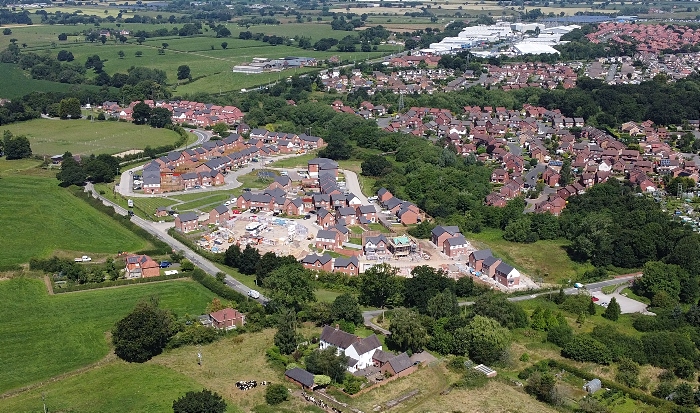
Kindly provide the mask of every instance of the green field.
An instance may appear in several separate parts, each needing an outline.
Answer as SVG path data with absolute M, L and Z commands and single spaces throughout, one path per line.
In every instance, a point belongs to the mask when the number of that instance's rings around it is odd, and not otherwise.
M 147 247 L 148 243 L 105 215 L 99 212 L 58 186 L 58 181 L 54 179 L 21 175 L 9 175 L 1 177 L 2 191 L 2 208 L 0 208 L 0 231 L 3 235 L 3 246 L 0 250 L 0 266 L 25 263 L 32 257 L 47 257 L 59 251 L 79 253 L 102 253 L 115 254 L 119 251 L 134 251 Z
M 0 97 L 4 98 L 15 99 L 35 91 L 54 92 L 67 92 L 76 89 L 98 89 L 93 86 L 73 85 L 41 80 L 32 79 L 16 66 L 5 63 L 0 63 L 0 77 L 2 80 L 0 83 Z
M 161 412 L 172 411 L 172 401 L 189 391 L 198 391 L 203 388 L 193 380 L 164 367 L 152 364 L 142 365 L 116 361 L 79 375 L 68 378 L 11 398 L 0 400 L 0 410 L 16 412 L 41 412 L 43 407 L 42 394 L 45 400 L 48 411 L 55 412 L 59 411 L 94 412 Z
M 68 151 L 74 154 L 84 155 L 105 153 L 113 154 L 132 149 L 142 149 L 148 145 L 153 147 L 172 144 L 179 138 L 177 133 L 167 129 L 157 129 L 146 126 L 139 126 L 131 123 L 106 121 L 94 122 L 82 120 L 36 119 L 30 121 L 1 126 L 3 130 L 9 130 L 16 135 L 26 135 L 30 141 L 33 153 L 43 155 L 51 155 L 62 154 Z
M 593 268 L 590 264 L 585 265 L 574 262 L 569 257 L 565 249 L 569 242 L 563 239 L 551 240 L 541 240 L 531 244 L 516 243 L 507 241 L 502 238 L 502 230 L 486 229 L 480 233 L 474 234 L 470 233 L 467 237 L 475 242 L 476 248 L 490 248 L 496 256 L 503 258 L 509 263 L 522 271 L 536 281 L 541 277 L 545 283 L 557 283 L 561 281 L 574 280 L 584 272 Z
M 0 358 L 4 367 L 0 370 L 0 392 L 15 388 L 58 375 L 97 361 L 109 353 L 109 345 L 104 333 L 111 330 L 115 322 L 130 312 L 139 300 L 154 295 L 160 298 L 161 307 L 171 309 L 181 316 L 187 314 L 196 315 L 202 313 L 213 297 L 212 293 L 192 281 L 186 280 L 130 286 L 49 296 L 43 282 L 35 279 L 16 278 L 0 282 Z

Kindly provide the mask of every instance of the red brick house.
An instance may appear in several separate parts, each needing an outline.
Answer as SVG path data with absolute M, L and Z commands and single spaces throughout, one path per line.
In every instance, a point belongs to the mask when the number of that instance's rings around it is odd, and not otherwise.
M 160 265 L 147 255 L 128 255 L 125 260 L 126 264 L 126 278 L 141 278 L 156 277 L 160 275 Z
M 447 239 L 443 242 L 443 251 L 446 255 L 450 257 L 454 257 L 465 254 L 467 253 L 469 244 L 462 234 L 459 234 L 455 236 Z
M 359 265 L 358 258 L 355 256 L 348 258 L 344 258 L 340 257 L 335 259 L 333 265 L 333 272 L 338 272 L 343 273 L 347 275 L 354 276 L 359 274 Z
M 231 218 L 231 211 L 224 205 L 220 205 L 210 211 L 209 216 L 208 224 L 217 225 L 221 224 L 227 221 Z
M 194 231 L 199 227 L 198 217 L 196 213 L 192 212 L 186 212 L 178 215 L 175 219 L 175 228 L 179 231 L 185 233 Z
M 334 250 L 340 244 L 338 239 L 340 235 L 338 232 L 334 231 L 323 230 L 319 230 L 316 237 L 315 242 L 315 246 L 317 250 Z
M 483 261 L 487 258 L 492 256 L 491 250 L 487 249 L 485 250 L 473 251 L 468 258 L 469 262 L 469 266 L 475 270 L 473 271 L 482 272 L 482 267 Z
M 433 244 L 439 248 L 443 245 L 444 241 L 455 236 L 460 235 L 460 230 L 458 226 L 436 226 L 431 233 L 431 240 Z
M 213 328 L 227 330 L 234 329 L 238 327 L 242 327 L 245 323 L 245 315 L 239 312 L 235 309 L 230 308 L 226 308 L 209 314 L 209 319 Z
M 333 261 L 332 257 L 328 254 L 319 255 L 315 254 L 309 254 L 302 259 L 302 263 L 303 267 L 310 270 L 330 272 L 333 271 Z

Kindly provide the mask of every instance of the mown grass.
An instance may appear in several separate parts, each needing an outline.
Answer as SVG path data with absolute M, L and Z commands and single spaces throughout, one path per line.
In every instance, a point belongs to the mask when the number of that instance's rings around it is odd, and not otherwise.
M 9 161 L 4 158 L 0 158 L 0 175 L 15 173 L 21 171 L 39 166 L 41 162 L 35 159 L 28 158 L 30 159 L 9 160 Z
M 200 210 L 203 212 L 208 212 L 215 207 L 222 204 L 227 200 L 230 199 L 230 195 L 223 193 L 217 193 L 207 196 L 205 194 L 199 199 L 185 203 L 174 206 L 174 208 L 178 211 Z
M 201 314 L 214 295 L 203 287 L 189 280 L 180 280 L 163 283 L 137 285 L 49 296 L 42 281 L 28 278 L 17 278 L 0 282 L 0 358 L 4 367 L 0 370 L 0 392 L 15 388 L 58 375 L 99 360 L 109 352 L 109 344 L 104 333 L 111 330 L 115 322 L 130 312 L 139 300 L 155 295 L 159 297 L 161 307 L 171 309 L 181 316 L 188 314 L 194 315 Z
M 308 161 L 309 161 L 317 157 L 316 151 L 312 151 L 298 156 L 280 160 L 272 162 L 269 166 L 275 168 L 302 168 L 305 170 L 308 166 Z
M 134 251 L 146 248 L 149 244 L 106 215 L 99 212 L 69 193 L 66 189 L 60 188 L 56 179 L 21 175 L 10 175 L 2 177 L 2 208 L 0 208 L 0 230 L 3 240 L 0 250 L 0 265 L 27 263 L 31 257 L 47 257 L 58 251 L 69 251 L 77 253 L 105 253 L 114 254 L 120 251 Z
M 86 155 L 106 153 L 113 154 L 132 149 L 142 149 L 148 145 L 153 147 L 172 144 L 179 138 L 176 132 L 166 129 L 157 129 L 146 126 L 139 126 L 131 123 L 107 121 L 93 122 L 85 120 L 37 119 L 3 126 L 3 130 L 9 130 L 16 135 L 25 135 L 29 140 L 34 154 L 51 155 L 62 154 L 68 151 L 74 154 Z
M 517 243 L 507 241 L 502 238 L 502 230 L 486 229 L 479 233 L 471 233 L 467 236 L 478 249 L 490 248 L 494 255 L 503 259 L 520 270 L 533 279 L 542 278 L 545 283 L 556 283 L 575 279 L 586 271 L 594 268 L 589 264 L 580 264 L 571 260 L 566 251 L 567 241 L 563 239 L 551 240 L 541 240 L 531 244 Z

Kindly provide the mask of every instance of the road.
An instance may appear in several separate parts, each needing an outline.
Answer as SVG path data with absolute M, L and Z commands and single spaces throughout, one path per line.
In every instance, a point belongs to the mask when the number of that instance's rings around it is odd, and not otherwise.
M 214 276 L 221 271 L 210 261 L 204 258 L 159 228 L 153 223 L 137 216 L 133 216 L 129 219 L 135 224 L 169 245 L 174 250 L 181 251 L 185 257 L 198 267 L 210 275 Z M 85 188 L 85 192 L 90 192 L 92 196 L 100 200 L 106 205 L 113 207 L 117 213 L 124 216 L 128 216 L 128 211 L 124 208 L 103 197 L 96 191 L 91 183 L 88 183 Z M 224 282 L 231 288 L 246 296 L 252 290 L 234 278 L 227 274 Z M 261 295 L 257 300 L 263 304 L 269 301 L 267 298 Z
M 537 183 L 538 176 L 546 170 L 546 164 L 538 163 L 537 165 L 529 170 L 525 176 L 525 184 L 531 187 L 535 187 Z
M 614 81 L 616 72 L 617 70 L 617 64 L 611 64 L 609 68 L 608 74 L 606 76 L 606 82 L 610 82 Z

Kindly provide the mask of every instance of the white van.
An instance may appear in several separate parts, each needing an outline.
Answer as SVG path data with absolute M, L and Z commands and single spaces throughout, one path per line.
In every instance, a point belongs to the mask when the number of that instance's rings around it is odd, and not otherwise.
M 258 291 L 250 289 L 248 293 L 248 296 L 252 298 L 257 299 L 260 297 L 260 293 Z

